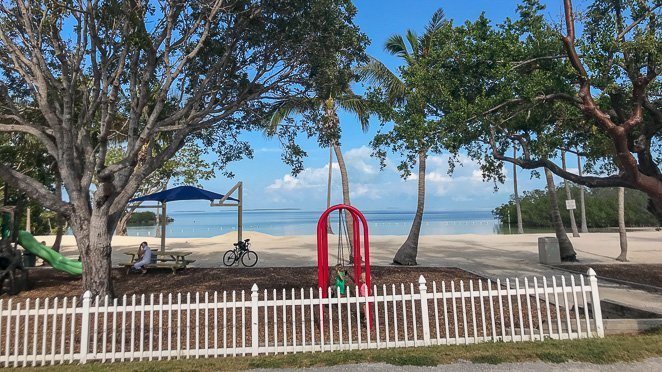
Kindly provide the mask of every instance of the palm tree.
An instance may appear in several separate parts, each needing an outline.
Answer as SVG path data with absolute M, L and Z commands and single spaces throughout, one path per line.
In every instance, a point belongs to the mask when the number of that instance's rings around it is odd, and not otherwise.
M 576 253 L 571 242 L 567 236 L 567 234 L 561 218 L 560 211 L 558 205 L 558 199 L 552 173 L 548 168 L 544 168 L 550 200 L 550 212 L 554 229 L 559 245 L 561 260 L 564 261 L 576 261 Z
M 277 102 L 268 123 L 268 134 L 273 135 L 276 129 L 286 118 L 311 112 L 316 112 L 321 115 L 321 121 L 318 125 L 318 130 L 321 137 L 328 138 L 330 148 L 336 156 L 341 176 L 343 204 L 351 205 L 348 174 L 341 147 L 339 136 L 340 121 L 338 115 L 338 110 L 342 110 L 356 115 L 363 130 L 366 131 L 368 127 L 369 111 L 368 105 L 364 99 L 353 92 L 348 84 L 339 83 L 338 86 L 318 91 L 316 95 L 309 97 L 297 97 Z M 330 206 L 330 180 L 332 163 L 330 158 L 327 197 L 327 207 Z M 353 235 L 353 224 L 347 223 L 349 237 Z M 351 214 L 346 212 L 347 221 L 351 221 Z
M 580 205 L 581 227 L 581 233 L 588 233 L 586 214 L 585 205 L 585 189 L 583 185 L 579 185 L 580 191 Z M 582 174 L 582 167 L 581 156 L 577 150 L 578 172 L 578 174 L 581 178 Z
M 524 233 L 523 229 L 523 225 L 521 209 L 519 193 L 518 192 L 517 169 L 517 164 L 513 162 L 513 170 L 514 192 L 516 209 L 517 225 L 517 230 L 519 235 Z M 517 159 L 517 145 L 513 145 L 514 155 L 514 159 Z
M 333 161 L 333 148 L 329 146 L 329 157 L 328 168 L 327 191 L 327 202 L 326 206 L 328 210 L 331 205 L 331 195 L 332 177 L 333 167 L 332 169 Z M 330 219 L 327 219 L 327 229 L 328 233 L 333 234 L 333 231 L 331 226 Z
M 424 210 L 425 196 L 425 174 L 427 154 L 430 148 L 425 138 L 412 138 L 406 134 L 398 137 L 406 137 L 405 141 L 412 142 L 417 150 L 418 177 L 417 208 L 408 236 L 396 253 L 393 260 L 394 263 L 404 265 L 417 265 L 416 261 L 420 232 Z M 393 35 L 387 39 L 384 47 L 387 52 L 402 59 L 408 68 L 416 64 L 427 55 L 432 38 L 437 31 L 444 25 L 448 23 L 442 10 L 438 9 L 433 15 L 422 36 L 418 37 L 414 31 L 408 30 L 405 35 Z M 415 91 L 415 87 L 408 87 L 405 82 L 390 70 L 381 62 L 371 57 L 369 62 L 358 69 L 359 76 L 364 80 L 380 87 L 385 93 L 387 102 L 392 105 L 404 105 Z M 417 109 L 424 113 L 424 108 L 421 104 Z M 398 131 L 398 122 L 393 130 Z
M 571 225 L 571 230 L 573 234 L 573 237 L 580 237 L 578 230 L 576 222 L 574 213 L 574 209 L 568 209 Z M 572 198 L 571 192 L 568 180 L 564 179 L 564 184 L 566 195 L 566 200 L 571 200 Z M 562 160 L 562 167 L 565 172 L 566 168 L 566 153 L 563 149 L 561 152 Z

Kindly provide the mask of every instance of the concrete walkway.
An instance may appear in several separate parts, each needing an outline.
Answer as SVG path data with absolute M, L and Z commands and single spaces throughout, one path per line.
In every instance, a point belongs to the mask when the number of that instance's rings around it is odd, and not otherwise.
M 397 366 L 386 364 L 365 364 L 343 365 L 328 367 L 322 367 L 299 369 L 268 369 L 252 370 L 263 372 L 284 371 L 299 372 L 303 371 L 320 372 L 403 372 L 407 371 L 420 372 L 431 372 L 435 371 L 452 372 L 468 372 L 472 371 L 491 372 L 525 371 L 556 372 L 594 372 L 603 371 L 626 372 L 662 370 L 662 358 L 652 358 L 644 361 L 629 363 L 620 363 L 601 365 L 586 363 L 569 362 L 556 364 L 540 362 L 512 363 L 505 363 L 496 365 L 486 364 L 476 364 L 469 362 L 460 362 L 451 364 L 432 367 L 401 366 Z

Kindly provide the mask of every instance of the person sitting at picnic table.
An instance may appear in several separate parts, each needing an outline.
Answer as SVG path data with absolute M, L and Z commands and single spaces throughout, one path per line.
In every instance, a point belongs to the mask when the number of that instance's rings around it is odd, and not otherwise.
M 133 269 L 142 271 L 142 274 L 146 274 L 147 270 L 144 266 L 151 263 L 152 252 L 147 242 L 142 242 L 139 247 L 138 254 L 138 261 L 133 265 Z

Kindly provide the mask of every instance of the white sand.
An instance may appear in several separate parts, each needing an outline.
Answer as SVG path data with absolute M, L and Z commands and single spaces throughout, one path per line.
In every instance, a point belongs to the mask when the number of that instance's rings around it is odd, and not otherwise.
M 418 265 L 431 266 L 451 266 L 498 276 L 519 276 L 538 263 L 537 239 L 541 236 L 552 236 L 552 234 L 492 235 L 465 235 L 424 236 L 419 240 Z M 251 239 L 252 247 L 259 255 L 258 266 L 317 266 L 316 239 L 315 235 L 297 236 L 273 236 L 261 233 L 247 231 L 243 237 Z M 236 238 L 236 232 L 209 238 L 167 238 L 166 250 L 187 250 L 193 252 L 191 258 L 196 260 L 194 267 L 220 267 L 223 252 L 231 248 Z M 615 263 L 614 259 L 619 253 L 618 233 L 589 233 L 577 238 L 570 237 L 582 263 Z M 651 231 L 628 232 L 630 263 L 662 263 L 662 232 Z M 372 265 L 388 265 L 406 236 L 372 236 L 370 242 L 370 256 Z M 127 257 L 123 252 L 135 252 L 141 241 L 147 241 L 154 250 L 160 247 L 160 238 L 115 236 L 113 240 L 113 264 L 127 262 Z M 63 254 L 73 256 L 78 254 L 73 236 L 65 236 L 63 240 Z M 336 263 L 337 247 L 337 236 L 329 235 L 329 262 Z M 43 236 L 36 239 L 51 244 L 54 236 Z

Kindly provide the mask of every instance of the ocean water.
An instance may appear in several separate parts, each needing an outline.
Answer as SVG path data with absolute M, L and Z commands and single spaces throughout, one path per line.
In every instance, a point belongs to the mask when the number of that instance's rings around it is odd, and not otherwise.
M 322 211 L 278 210 L 244 210 L 243 219 L 244 229 L 278 236 L 297 235 L 316 235 L 316 226 Z M 424 215 L 421 231 L 422 235 L 485 234 L 504 233 L 498 220 L 493 217 L 490 211 L 427 211 Z M 210 237 L 236 231 L 236 210 L 208 212 L 171 212 L 167 214 L 175 220 L 167 225 L 167 236 L 184 238 L 199 237 Z M 399 211 L 363 211 L 368 223 L 370 235 L 406 235 L 409 231 L 415 212 Z M 128 236 L 155 236 L 157 226 L 148 227 L 128 227 Z M 338 213 L 333 213 L 331 220 L 332 229 L 337 233 L 338 227 Z

